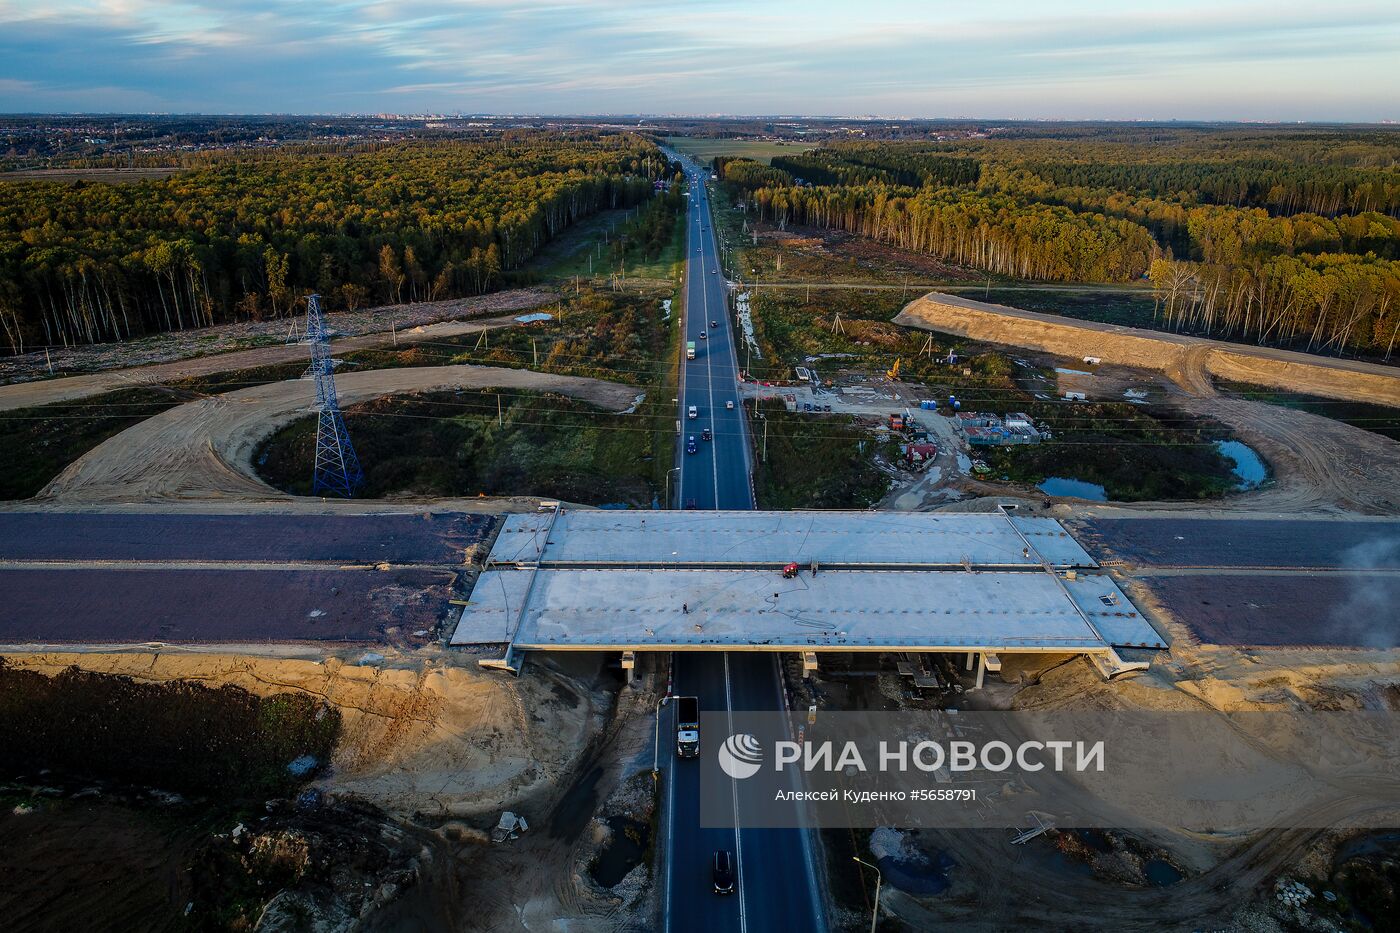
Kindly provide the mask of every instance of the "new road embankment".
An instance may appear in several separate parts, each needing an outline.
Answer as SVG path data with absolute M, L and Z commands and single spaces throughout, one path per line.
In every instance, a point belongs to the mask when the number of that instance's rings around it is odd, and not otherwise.
M 251 387 L 205 398 L 163 412 L 104 441 L 69 466 L 38 495 L 39 500 L 57 500 L 67 504 L 236 499 L 292 499 L 261 481 L 251 462 L 258 444 L 282 426 L 314 412 L 314 388 L 311 380 L 290 380 Z M 638 388 L 594 379 L 471 365 L 389 369 L 337 374 L 336 381 L 341 404 L 349 405 L 390 395 L 458 389 L 498 389 L 557 393 L 574 397 L 609 411 L 622 411 L 637 403 Z
M 1195 394 L 1211 394 L 1210 377 L 1263 385 L 1332 398 L 1400 406 L 1400 369 L 1375 364 L 1081 320 L 1022 310 L 935 292 L 913 301 L 894 319 L 896 324 L 951 334 L 985 342 L 1009 345 L 1075 357 L 1093 356 L 1104 363 L 1160 370 Z

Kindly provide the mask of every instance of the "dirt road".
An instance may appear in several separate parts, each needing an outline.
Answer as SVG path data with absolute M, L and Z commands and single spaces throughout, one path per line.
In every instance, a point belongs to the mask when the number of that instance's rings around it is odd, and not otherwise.
M 306 345 L 280 344 L 243 350 L 210 353 L 207 346 L 200 350 L 187 348 L 183 354 L 174 347 L 156 352 L 156 357 L 170 357 L 170 361 L 125 368 L 114 368 L 88 374 L 0 385 L 0 411 L 4 411 L 78 399 L 114 390 L 309 359 Z M 557 300 L 557 294 L 543 289 L 524 289 L 477 298 L 375 309 L 383 314 L 382 320 L 369 324 L 372 330 L 332 341 L 335 354 L 399 344 L 419 343 L 512 326 L 516 313 Z M 107 349 L 81 348 L 71 351 L 74 356 L 94 356 L 100 353 L 121 354 L 122 345 L 108 345 Z M 353 331 L 357 322 L 343 320 L 347 315 L 331 315 L 327 325 Z M 435 323 L 411 323 L 426 317 L 455 317 L 451 320 L 439 320 Z M 499 316 L 464 320 L 460 317 L 493 312 Z M 380 329 L 396 318 L 400 325 L 393 331 Z M 286 320 L 277 325 L 285 331 Z M 208 355 L 193 356 L 198 351 Z
M 1106 363 L 1167 372 L 1189 392 L 1198 392 L 1209 385 L 1209 377 L 1259 384 L 1334 398 L 1400 406 L 1400 368 L 1373 363 L 1082 320 L 1023 310 L 935 292 L 913 301 L 894 319 L 897 324 L 1074 357 L 1093 357 Z
M 294 380 L 251 387 L 189 403 L 166 411 L 108 439 L 69 466 L 38 495 L 37 499 L 73 504 L 204 499 L 293 499 L 257 478 L 251 460 L 260 442 L 279 428 L 308 413 L 314 402 L 314 386 L 311 380 Z M 459 365 L 343 373 L 336 380 L 341 403 L 346 405 L 394 394 L 461 388 L 495 388 L 555 392 L 571 396 L 611 411 L 624 411 L 637 400 L 636 388 L 599 380 L 472 365 Z

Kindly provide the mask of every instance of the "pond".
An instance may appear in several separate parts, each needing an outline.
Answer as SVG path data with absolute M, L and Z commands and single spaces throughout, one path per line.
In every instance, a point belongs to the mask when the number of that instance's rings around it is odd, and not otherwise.
M 1095 501 L 1107 501 L 1106 489 L 1101 485 L 1071 478 L 1055 477 L 1049 477 L 1036 487 L 1049 495 L 1075 497 Z
M 1182 880 L 1182 874 L 1174 865 L 1163 859 L 1155 858 L 1144 861 L 1143 868 L 1144 875 L 1151 885 L 1159 887 L 1164 887 L 1172 885 Z
M 1232 471 L 1237 480 L 1237 489 L 1253 489 L 1263 482 L 1267 475 L 1267 470 L 1262 460 L 1255 451 L 1240 441 L 1215 441 L 1217 448 L 1221 454 L 1233 463 Z

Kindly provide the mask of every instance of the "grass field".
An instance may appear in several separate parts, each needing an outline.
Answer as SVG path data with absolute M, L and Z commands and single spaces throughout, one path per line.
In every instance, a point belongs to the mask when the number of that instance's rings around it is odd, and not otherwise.
M 439 392 L 379 399 L 345 408 L 346 423 L 366 473 L 365 498 L 408 494 L 435 497 L 489 495 L 544 496 L 597 505 L 613 503 L 650 507 L 659 490 L 655 466 L 657 455 L 670 456 L 669 444 L 656 451 L 654 418 L 645 413 L 616 416 L 564 397 L 515 392 Z M 264 479 L 296 495 L 309 493 L 315 447 L 316 417 L 310 416 L 283 428 L 265 444 L 257 460 Z
M 767 403 L 763 408 L 763 420 L 751 426 L 755 447 L 754 486 L 759 509 L 830 508 L 866 508 L 878 500 L 888 490 L 889 481 L 872 460 L 879 444 L 847 416 L 811 416 L 789 411 L 780 403 Z
M 763 140 L 724 139 L 679 136 L 666 138 L 665 142 L 679 152 L 705 163 L 717 156 L 729 156 L 747 158 L 768 164 L 774 156 L 795 155 L 817 147 L 810 145 Z

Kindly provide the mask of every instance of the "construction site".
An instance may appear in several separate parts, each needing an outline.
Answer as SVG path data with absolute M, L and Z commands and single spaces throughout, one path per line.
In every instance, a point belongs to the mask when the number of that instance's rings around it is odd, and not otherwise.
M 659 704 L 674 656 L 714 652 L 777 657 L 787 704 L 798 710 L 1104 709 L 1182 711 L 1400 708 L 1395 605 L 1400 603 L 1395 441 L 1310 415 L 1212 395 L 1198 400 L 1237 424 L 1274 470 L 1270 485 L 1211 502 L 1098 503 L 986 482 L 973 467 L 977 430 L 1045 436 L 1033 419 L 958 411 L 923 387 L 876 373 L 832 386 L 742 384 L 742 401 L 790 396 L 794 413 L 865 417 L 870 433 L 929 448 L 892 468 L 889 496 L 873 511 L 606 510 L 524 497 L 351 499 L 359 463 L 338 406 L 406 390 L 517 387 L 552 392 L 619 414 L 639 404 L 636 385 L 475 364 L 335 373 L 324 323 L 285 352 L 312 357 L 312 375 L 186 401 L 127 429 L 76 458 L 34 499 L 0 505 L 0 643 L 8 670 L 58 677 L 73 669 L 159 686 L 189 682 L 316 698 L 341 716 L 341 738 L 312 785 L 328 798 L 378 807 L 372 826 L 402 834 L 394 891 L 382 887 L 389 868 L 356 868 L 376 922 L 521 930 L 564 921 L 581 929 L 653 929 L 663 893 L 649 847 L 662 831 L 650 785 Z M 949 924 L 988 930 L 1029 923 L 1108 930 L 1216 925 L 1285 930 L 1328 890 L 1362 890 L 1354 876 L 1385 843 L 1346 831 L 1272 830 L 1206 838 L 1171 831 L 1086 833 L 1032 822 L 1010 828 L 822 833 L 838 926 L 854 926 L 862 893 L 837 863 L 867 846 L 887 873 L 881 909 L 913 928 Z M 314 414 L 318 421 L 318 497 L 288 496 L 259 478 L 254 452 L 281 424 Z M 0 386 L 0 404 L 19 406 L 149 376 L 137 369 Z M 1137 385 L 1184 394 L 1172 373 L 1134 372 L 1106 362 L 1080 365 L 1117 396 Z M 344 895 L 327 891 L 288 898 L 269 915 L 338 917 Z M 117 878 L 123 828 L 92 815 L 100 878 Z M 34 852 L 17 828 L 40 811 L 0 826 L 11 851 Z M 501 314 L 444 326 L 521 327 Z M 77 901 L 104 910 L 98 887 Z M 51 880 L 53 904 L 72 893 Z

